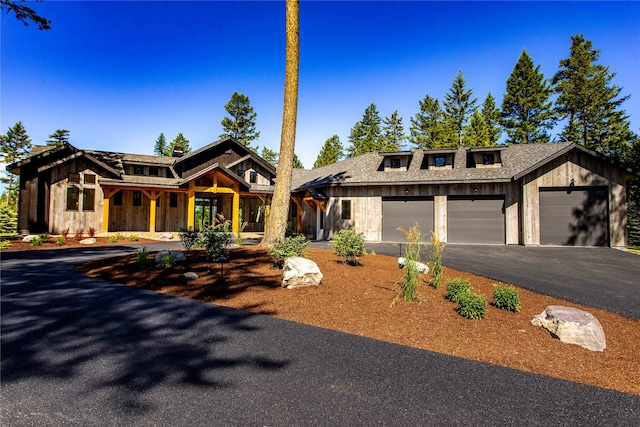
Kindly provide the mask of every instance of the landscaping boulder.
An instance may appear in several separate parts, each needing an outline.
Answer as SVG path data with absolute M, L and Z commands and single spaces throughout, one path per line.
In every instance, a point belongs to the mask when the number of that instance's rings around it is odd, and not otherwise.
M 85 245 L 95 244 L 97 241 L 97 239 L 95 238 L 85 238 L 87 239 L 80 240 L 79 243 Z
M 420 272 L 420 273 L 425 274 L 429 272 L 429 268 L 427 265 L 420 262 L 415 262 L 416 269 Z M 405 267 L 406 263 L 406 259 L 403 257 L 399 257 L 398 260 L 398 265 L 401 269 Z
M 182 262 L 186 261 L 186 258 L 183 252 L 177 251 L 162 250 L 157 253 L 156 254 L 154 259 L 157 264 L 161 263 L 162 262 L 162 258 L 165 254 L 169 253 L 174 255 L 175 257 L 175 262 Z
M 22 240 L 24 242 L 30 243 L 39 236 L 35 235 L 26 235 L 28 236 L 24 236 Z
M 184 278 L 188 280 L 194 280 L 199 278 L 198 274 L 194 272 L 185 272 L 183 275 Z
M 158 235 L 158 239 L 163 240 L 171 240 L 174 238 L 173 234 L 169 233 L 161 233 Z
M 535 326 L 541 326 L 559 338 L 562 342 L 576 344 L 593 351 L 603 351 L 606 347 L 606 340 L 604 332 L 600 323 L 591 313 L 581 310 L 573 308 L 561 306 L 548 306 L 542 313 L 533 317 L 531 323 Z
M 285 258 L 283 267 L 282 286 L 291 289 L 299 287 L 312 286 L 319 286 L 323 276 L 319 268 L 315 262 L 306 258 L 294 256 Z

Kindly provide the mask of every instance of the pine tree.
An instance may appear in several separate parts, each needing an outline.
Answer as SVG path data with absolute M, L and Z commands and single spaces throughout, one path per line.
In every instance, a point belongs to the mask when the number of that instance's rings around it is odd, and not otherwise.
M 266 147 L 263 147 L 260 156 L 266 161 L 276 168 L 278 164 L 279 154 L 279 153 Z
M 411 123 L 409 141 L 420 149 L 430 149 L 446 147 L 455 142 L 449 127 L 445 124 L 445 116 L 444 112 L 441 108 L 438 99 L 432 97 L 427 94 L 423 100 L 419 101 L 420 110 L 415 116 L 410 119 Z
M 406 137 L 404 133 L 404 127 L 402 123 L 402 119 L 398 114 L 397 110 L 392 113 L 391 117 L 386 117 L 382 120 L 384 125 L 382 129 L 381 144 L 380 151 L 387 152 L 396 152 L 402 150 Z
M 502 124 L 508 136 L 507 143 L 512 144 L 543 143 L 549 142 L 550 136 L 548 132 L 555 123 L 555 113 L 552 107 L 552 103 L 549 99 L 551 90 L 543 75 L 539 70 L 540 66 L 534 66 L 533 60 L 524 49 L 506 83 L 506 93 L 503 98 L 502 109 Z
M 69 130 L 63 129 L 58 129 L 48 137 L 51 138 L 45 142 L 47 146 L 53 146 L 58 147 L 69 143 Z
M 640 246 L 640 178 L 636 178 L 628 181 L 626 186 L 627 192 L 627 221 L 628 241 L 629 245 L 633 245 Z M 628 149 L 624 154 L 623 163 L 628 166 L 636 169 L 640 169 L 640 135 L 634 134 L 631 139 Z
M 13 163 L 23 159 L 27 156 L 31 148 L 31 140 L 20 120 L 12 127 L 8 129 L 6 135 L 0 135 L 0 156 L 5 164 Z M 18 178 L 15 174 L 9 173 L 0 179 L 5 184 L 7 193 L 6 204 L 12 211 L 17 211 L 18 195 L 19 189 Z
M 294 153 L 293 160 L 293 168 L 300 169 L 304 169 L 304 166 L 300 159 L 298 158 L 297 154 Z
M 464 146 L 464 128 L 470 115 L 474 109 L 477 99 L 471 97 L 472 93 L 472 89 L 466 90 L 466 81 L 461 70 L 460 70 L 453 81 L 452 86 L 446 95 L 443 104 L 445 112 L 445 121 L 452 130 L 457 140 L 456 146 Z
M 381 120 L 375 104 L 373 103 L 366 109 L 361 121 L 357 122 L 351 130 L 349 138 L 350 146 L 348 149 L 348 157 L 354 157 L 366 153 L 380 151 L 382 147 L 380 124 Z
M 17 20 L 21 22 L 26 26 L 29 26 L 29 22 L 36 24 L 39 30 L 50 30 L 51 21 L 38 15 L 35 10 L 23 4 L 24 0 L 20 1 L 2 0 L 0 3 L 0 10 L 3 12 L 13 12 Z
M 556 101 L 556 107 L 562 118 L 568 121 L 561 134 L 561 140 L 575 142 L 606 155 L 617 156 L 628 148 L 630 135 L 628 116 L 620 107 L 630 96 L 618 97 L 623 89 L 612 84 L 615 73 L 609 71 L 609 67 L 597 63 L 601 52 L 593 48 L 592 43 L 581 35 L 571 36 L 570 58 L 561 60 L 558 72 L 554 75 L 552 82 L 555 92 L 559 95 Z
M 232 137 L 236 139 L 251 150 L 256 151 L 258 147 L 251 146 L 251 142 L 259 138 L 260 132 L 256 130 L 256 121 L 257 113 L 254 112 L 254 108 L 250 104 L 250 100 L 246 95 L 234 92 L 231 97 L 225 108 L 230 117 L 224 117 L 221 122 L 223 129 L 223 133 L 218 136 L 221 138 L 228 137 Z
M 165 155 L 167 143 L 165 137 L 164 133 L 161 133 L 158 138 L 155 142 L 154 151 L 155 154 L 161 156 Z
M 184 137 L 182 133 L 179 133 L 174 140 L 173 140 L 165 147 L 164 156 L 172 156 L 175 147 L 181 147 L 184 155 L 185 155 L 191 152 L 191 148 L 189 145 L 189 141 Z
M 327 139 L 324 144 L 320 151 L 316 160 L 314 163 L 313 168 L 317 168 L 337 162 L 344 157 L 343 147 L 337 134 Z
M 498 141 L 502 133 L 502 127 L 500 122 L 501 118 L 501 112 L 496 106 L 495 99 L 491 93 L 489 92 L 482 105 L 481 113 L 488 130 L 489 138 L 489 145 L 494 146 L 498 144 Z
M 480 112 L 478 108 L 476 108 L 471 115 L 468 125 L 464 129 L 464 138 L 466 146 L 473 146 L 484 147 L 492 145 L 491 142 L 489 128 L 485 121 L 484 117 Z
M 17 212 L 8 206 L 6 201 L 8 198 L 6 193 L 3 193 L 2 199 L 4 199 L 0 205 L 0 233 L 16 233 L 18 228 Z

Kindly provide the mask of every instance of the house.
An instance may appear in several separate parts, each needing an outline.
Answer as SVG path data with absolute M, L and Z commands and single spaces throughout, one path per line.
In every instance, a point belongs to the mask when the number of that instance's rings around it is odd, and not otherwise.
M 237 233 L 241 222 L 246 222 L 246 231 L 263 231 L 264 208 L 273 192 L 275 176 L 275 168 L 235 139 L 225 138 L 201 148 L 187 155 L 174 151 L 174 157 L 140 155 L 78 149 L 69 144 L 58 147 L 35 147 L 26 159 L 8 166 L 9 171 L 20 175 L 20 193 L 18 226 L 20 230 L 58 234 L 67 229 L 73 233 L 92 228 L 102 232 L 123 231 L 140 231 L 149 232 L 176 231 L 190 227 L 197 230 L 210 224 L 220 215 L 232 220 L 232 230 Z
M 626 202 L 625 179 L 640 175 L 577 144 L 551 144 L 422 150 L 388 153 L 369 153 L 313 170 L 294 169 L 289 220 L 295 230 L 316 239 L 332 239 L 335 232 L 347 228 L 362 232 L 368 241 L 404 241 L 398 226 L 409 228 L 417 222 L 425 235 L 435 232 L 440 240 L 450 243 L 599 246 L 626 246 Z M 174 157 L 139 155 L 78 149 L 68 144 L 61 147 L 35 147 L 27 158 L 8 166 L 8 171 L 21 175 L 19 230 L 57 234 L 66 229 L 72 232 L 94 228 L 99 231 L 177 231 L 189 227 L 197 230 L 212 223 L 218 214 L 232 220 L 232 231 L 239 231 L 241 223 L 247 223 L 246 231 L 263 231 L 266 207 L 270 204 L 276 177 L 272 166 L 233 138 L 224 138 L 184 156 L 176 152 Z
M 397 227 L 409 228 L 417 222 L 428 237 L 433 230 L 440 240 L 451 243 L 596 246 L 626 246 L 626 202 L 625 179 L 639 175 L 637 171 L 626 169 L 579 145 L 570 143 L 484 147 L 365 154 L 314 170 L 294 170 L 292 197 L 298 209 L 297 218 L 298 229 L 319 239 L 331 239 L 336 231 L 347 227 L 362 232 L 368 241 L 404 241 L 404 236 Z

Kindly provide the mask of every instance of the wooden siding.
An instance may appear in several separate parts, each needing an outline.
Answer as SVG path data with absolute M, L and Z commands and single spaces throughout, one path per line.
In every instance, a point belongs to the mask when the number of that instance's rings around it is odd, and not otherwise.
M 609 226 L 610 246 L 615 247 L 625 246 L 627 241 L 626 230 L 626 208 L 624 172 L 601 160 L 588 155 L 577 150 L 574 150 L 556 159 L 522 178 L 522 243 L 526 245 L 540 245 L 539 192 L 540 188 L 568 187 L 572 186 L 581 187 L 606 186 L 609 192 Z
M 250 183 L 250 172 L 257 172 L 257 182 L 253 183 L 259 185 L 272 185 L 272 179 L 271 175 L 268 171 L 253 160 L 249 158 L 249 160 L 244 161 L 239 164 L 234 166 L 232 170 L 234 173 L 239 174 L 239 171 L 243 171 L 242 175 L 238 175 L 242 178 L 248 183 Z

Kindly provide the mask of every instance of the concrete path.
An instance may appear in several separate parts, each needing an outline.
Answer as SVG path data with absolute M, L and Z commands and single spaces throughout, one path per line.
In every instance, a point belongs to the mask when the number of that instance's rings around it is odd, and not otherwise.
M 258 426 L 461 425 L 637 425 L 640 418 L 640 397 L 397 345 L 123 286 L 86 277 L 74 271 L 75 264 L 92 258 L 122 253 L 124 249 L 90 248 L 1 254 L 1 426 L 173 426 L 254 425 Z
M 605 309 L 633 319 L 640 320 L 640 256 L 608 248 L 536 247 L 496 245 L 446 245 L 442 262 L 447 266 L 525 288 L 539 293 L 564 299 L 578 304 Z M 367 243 L 367 249 L 376 253 L 398 257 L 404 246 L 387 243 Z M 312 246 L 328 248 L 328 242 L 312 242 Z M 428 247 L 423 250 L 423 259 L 429 259 Z

